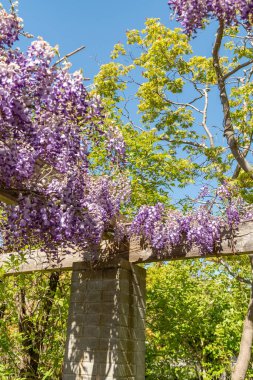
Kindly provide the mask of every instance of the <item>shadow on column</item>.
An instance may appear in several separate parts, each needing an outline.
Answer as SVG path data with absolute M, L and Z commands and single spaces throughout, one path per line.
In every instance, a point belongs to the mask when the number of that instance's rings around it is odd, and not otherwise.
M 107 268 L 96 270 L 81 268 L 80 263 L 74 267 L 73 273 L 66 348 L 64 364 L 63 380 L 81 379 L 93 380 L 130 379 L 143 380 L 145 376 L 144 364 L 145 356 L 145 271 L 141 268 L 131 265 L 127 262 L 122 263 L 116 268 Z

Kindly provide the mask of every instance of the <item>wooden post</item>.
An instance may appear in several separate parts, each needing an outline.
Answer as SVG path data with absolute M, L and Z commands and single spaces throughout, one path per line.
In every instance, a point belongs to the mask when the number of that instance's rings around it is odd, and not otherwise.
M 145 270 L 124 260 L 120 260 L 116 266 L 109 266 L 93 270 L 83 263 L 75 263 L 73 267 L 72 282 L 66 346 L 63 375 L 63 380 L 105 380 L 144 380 L 145 376 Z

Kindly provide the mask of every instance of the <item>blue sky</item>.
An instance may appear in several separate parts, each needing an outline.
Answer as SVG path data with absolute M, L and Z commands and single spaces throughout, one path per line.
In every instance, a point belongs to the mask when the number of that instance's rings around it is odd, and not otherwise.
M 100 64 L 108 62 L 111 50 L 116 42 L 125 42 L 125 33 L 127 29 L 141 29 L 144 25 L 145 19 L 151 17 L 157 17 L 168 26 L 174 27 L 177 23 L 170 21 L 170 10 L 167 4 L 167 0 L 129 0 L 124 2 L 115 0 L 103 1 L 71 0 L 19 0 L 19 15 L 23 18 L 26 31 L 32 34 L 36 37 L 41 36 L 52 45 L 59 44 L 61 55 L 71 52 L 80 46 L 85 45 L 86 49 L 82 52 L 72 57 L 71 60 L 74 69 L 82 68 L 87 76 L 91 77 L 97 73 Z M 199 53 L 209 55 L 211 51 L 211 45 L 207 43 L 207 38 L 211 39 L 210 33 L 202 34 L 195 40 L 194 44 L 198 49 Z M 0 0 L 7 10 L 9 7 L 9 0 Z M 19 46 L 24 47 L 31 42 L 22 40 Z
M 111 0 L 107 1 L 63 0 L 19 0 L 19 14 L 24 20 L 25 30 L 35 36 L 41 36 L 52 45 L 59 44 L 62 55 L 74 50 L 80 46 L 85 44 L 86 50 L 71 59 L 75 69 L 82 67 L 87 76 L 92 77 L 98 70 L 99 65 L 108 61 L 110 52 L 115 43 L 125 41 L 125 33 L 127 29 L 138 28 L 142 28 L 146 17 L 160 17 L 164 23 L 169 23 L 169 9 L 166 0 L 135 0 L 121 1 Z M 8 7 L 8 1 L 6 0 L 1 2 Z

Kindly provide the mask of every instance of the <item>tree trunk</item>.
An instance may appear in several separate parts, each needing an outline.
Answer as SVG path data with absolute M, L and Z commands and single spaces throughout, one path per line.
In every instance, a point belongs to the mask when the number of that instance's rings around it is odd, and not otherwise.
M 239 354 L 237 361 L 232 372 L 231 380 L 244 380 L 247 372 L 251 357 L 251 353 L 253 338 L 253 281 L 252 279 L 250 300 L 246 316 L 244 321 Z M 251 266 L 253 272 L 253 255 L 249 255 Z

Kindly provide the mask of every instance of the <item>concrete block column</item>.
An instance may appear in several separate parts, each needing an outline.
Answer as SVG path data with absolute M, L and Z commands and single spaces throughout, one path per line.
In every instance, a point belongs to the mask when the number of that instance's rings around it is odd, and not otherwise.
M 73 267 L 72 283 L 66 346 L 63 375 L 63 380 L 144 380 L 145 376 L 145 275 L 144 269 L 122 260 L 118 264 L 98 269 L 91 269 L 84 263 L 75 263 Z

